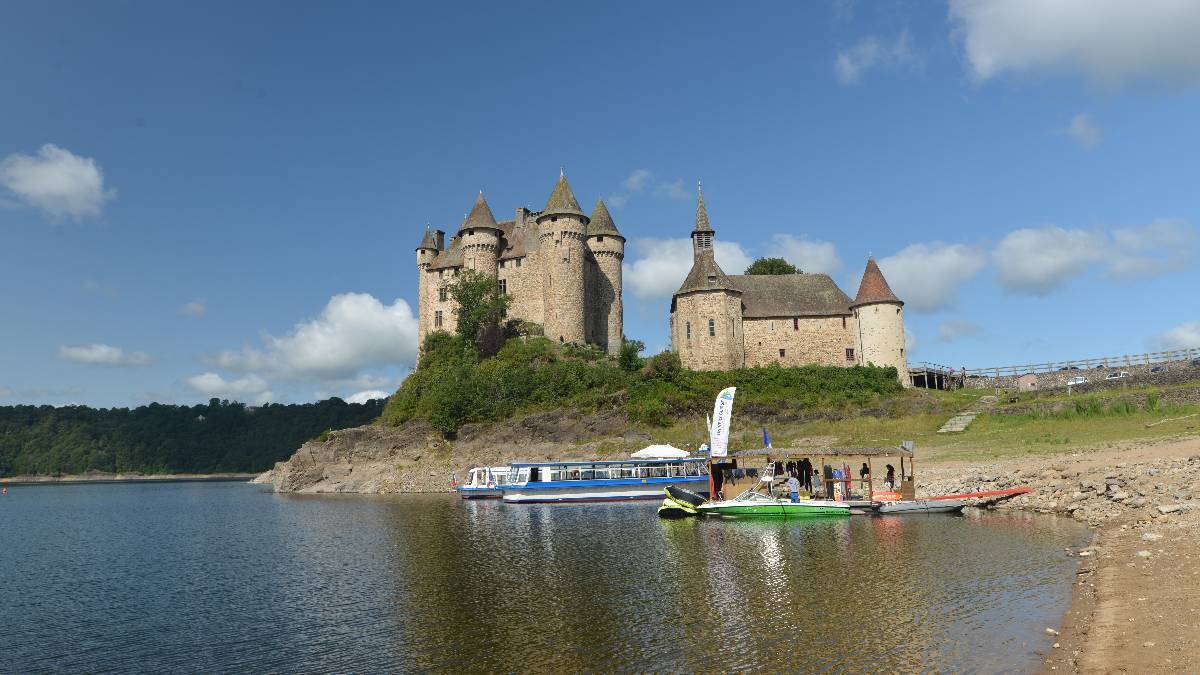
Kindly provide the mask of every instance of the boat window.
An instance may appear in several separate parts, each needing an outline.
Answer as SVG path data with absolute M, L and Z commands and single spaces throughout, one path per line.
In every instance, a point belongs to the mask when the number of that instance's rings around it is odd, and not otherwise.
M 595 479 L 608 479 L 610 476 L 610 470 L 607 468 L 597 468 L 595 471 Z
M 653 467 L 653 477 L 667 477 L 667 470 L 666 466 L 662 465 L 657 466 Z

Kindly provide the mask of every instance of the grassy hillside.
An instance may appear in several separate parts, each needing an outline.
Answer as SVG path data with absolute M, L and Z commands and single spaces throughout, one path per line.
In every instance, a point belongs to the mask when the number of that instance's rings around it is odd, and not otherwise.
M 594 349 L 565 347 L 544 338 L 510 339 L 494 357 L 481 359 L 458 339 L 441 333 L 428 342 L 420 364 L 389 400 L 381 419 L 386 424 L 401 424 L 412 418 L 425 418 L 444 434 L 452 434 L 465 423 L 497 421 L 515 414 L 566 407 L 585 412 L 601 409 L 621 410 L 632 423 L 665 428 L 683 415 L 693 419 L 711 409 L 716 393 L 727 386 L 738 386 L 738 407 L 753 414 L 810 416 L 817 412 L 870 408 L 902 393 L 894 368 L 811 366 L 791 369 L 775 365 L 722 372 L 689 371 L 680 367 L 677 355 L 664 352 L 644 362 L 620 362 Z

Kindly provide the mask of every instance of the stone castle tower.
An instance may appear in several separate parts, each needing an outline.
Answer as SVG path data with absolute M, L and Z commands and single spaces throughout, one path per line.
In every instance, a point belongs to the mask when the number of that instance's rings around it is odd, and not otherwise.
M 427 334 L 440 330 L 452 332 L 455 326 L 455 305 L 447 290 L 462 269 L 473 269 L 496 277 L 501 292 L 513 296 L 508 317 L 542 325 L 546 336 L 561 343 L 593 344 L 615 355 L 623 343 L 622 263 L 625 243 L 604 203 L 599 200 L 591 216 L 584 214 L 564 175 L 560 175 L 544 208 L 540 212 L 518 207 L 515 219 L 497 222 L 481 191 L 472 209 L 447 245 L 442 230 L 427 230 L 417 249 L 419 341 L 422 345 Z
M 693 262 L 690 271 L 672 300 L 670 320 L 672 347 L 686 367 L 699 370 L 719 370 L 776 363 L 787 366 L 815 364 L 842 366 L 864 365 L 895 366 L 902 385 L 910 385 L 904 350 L 903 304 L 892 292 L 873 258 L 868 260 L 857 297 L 852 301 L 827 274 L 727 275 L 715 260 L 713 230 L 702 193 L 698 194 L 695 225 L 692 232 Z

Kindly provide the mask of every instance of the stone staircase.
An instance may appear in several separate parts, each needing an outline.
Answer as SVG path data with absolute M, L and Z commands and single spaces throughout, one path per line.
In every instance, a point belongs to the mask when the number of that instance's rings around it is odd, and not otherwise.
M 967 428 L 977 415 L 983 412 L 998 402 L 998 397 L 991 395 L 982 397 L 944 423 L 937 433 L 960 433 L 966 430 Z

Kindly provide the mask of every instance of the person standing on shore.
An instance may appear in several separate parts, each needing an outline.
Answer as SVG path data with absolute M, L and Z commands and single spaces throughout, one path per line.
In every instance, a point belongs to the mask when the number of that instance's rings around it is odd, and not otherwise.
M 799 499 L 800 480 L 794 475 L 792 475 L 787 479 L 787 483 L 791 501 L 793 503 L 797 503 Z

